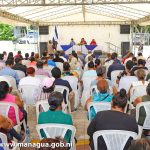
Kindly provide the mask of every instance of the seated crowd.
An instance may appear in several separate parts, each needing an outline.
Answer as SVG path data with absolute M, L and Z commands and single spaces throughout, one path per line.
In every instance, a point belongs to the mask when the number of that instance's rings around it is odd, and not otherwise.
M 131 150 L 146 150 L 150 149 L 150 141 L 148 140 L 150 136 L 150 121 L 145 121 L 150 118 L 150 114 L 147 108 L 150 108 L 150 82 L 150 69 L 149 62 L 150 56 L 147 60 L 143 57 L 141 51 L 136 58 L 133 53 L 129 52 L 122 58 L 118 58 L 117 53 L 107 54 L 107 58 L 103 61 L 99 56 L 95 56 L 91 51 L 86 55 L 84 55 L 80 52 L 73 52 L 68 55 L 60 51 L 56 51 L 55 54 L 47 54 L 47 51 L 43 52 L 41 57 L 33 52 L 32 52 L 30 57 L 27 52 L 24 59 L 20 51 L 15 55 L 11 51 L 7 56 L 7 53 L 0 54 L 0 133 L 6 135 L 8 144 L 12 142 L 14 138 L 19 142 L 26 142 L 26 132 L 27 128 L 30 128 L 28 124 L 28 118 L 29 112 L 26 108 L 31 105 L 36 106 L 41 101 L 41 106 L 35 111 L 39 111 L 39 116 L 37 116 L 37 125 L 50 124 L 60 124 L 73 126 L 72 113 L 81 107 L 87 111 L 87 119 L 89 119 L 89 125 L 87 129 L 87 133 L 89 136 L 89 145 L 92 150 L 96 149 L 97 146 L 99 150 L 108 150 L 106 139 L 100 134 L 97 138 L 98 144 L 95 146 L 95 138 L 93 138 L 98 131 L 116 130 L 125 131 L 132 131 L 127 134 L 135 133 L 136 137 L 131 136 L 125 141 L 124 150 L 130 149 Z M 39 133 L 44 139 L 40 142 L 47 143 L 57 142 L 61 140 L 63 142 L 72 142 L 72 135 L 74 131 L 70 129 L 68 129 L 61 139 L 48 137 L 45 129 L 41 129 Z M 17 123 L 18 123 L 16 115 L 19 117 L 19 123 L 25 121 L 25 126 L 21 123 L 21 131 L 16 130 Z M 5 107 L 4 103 L 8 104 L 8 109 L 1 109 Z M 10 104 L 15 104 L 18 109 L 14 108 Z M 42 106 L 42 101 L 46 103 L 46 107 Z M 3 142 L 0 134 L 0 143 Z M 140 129 L 138 126 L 142 127 L 140 136 Z M 107 103 L 108 108 L 103 106 Z M 140 140 L 141 134 L 143 138 Z M 0 150 L 3 149 L 0 145 Z M 139 115 L 137 113 L 139 108 Z M 142 148 L 139 149 L 137 145 Z M 141 107 L 138 106 L 142 103 Z

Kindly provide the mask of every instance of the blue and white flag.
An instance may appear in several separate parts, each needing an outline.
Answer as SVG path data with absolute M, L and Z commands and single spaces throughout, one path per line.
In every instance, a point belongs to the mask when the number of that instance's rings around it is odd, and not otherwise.
M 53 38 L 52 40 L 53 42 L 56 41 L 58 42 L 58 37 L 59 39 L 57 28 L 55 25 Z

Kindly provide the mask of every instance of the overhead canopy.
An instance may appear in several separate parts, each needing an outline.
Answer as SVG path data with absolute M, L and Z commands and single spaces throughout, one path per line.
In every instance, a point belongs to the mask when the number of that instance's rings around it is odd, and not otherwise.
M 18 22 L 19 22 L 36 25 L 40 25 L 69 24 L 132 24 L 130 23 L 136 24 L 145 23 L 150 20 L 150 0 L 0 0 L 0 11 L 1 9 L 0 15 L 1 17 L 17 21 Z M 2 21 L 4 20 L 1 18 L 1 22 Z

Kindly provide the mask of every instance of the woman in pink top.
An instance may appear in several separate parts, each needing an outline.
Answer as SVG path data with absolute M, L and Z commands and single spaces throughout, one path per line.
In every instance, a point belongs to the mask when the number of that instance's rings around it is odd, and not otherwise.
M 29 61 L 28 65 L 35 66 L 36 66 L 37 61 L 36 63 L 35 58 L 36 57 L 31 57 L 30 59 L 30 63 Z
M 5 81 L 1 81 L 0 84 L 0 102 L 13 103 L 14 103 L 18 106 L 19 118 L 21 121 L 24 117 L 25 119 L 27 118 L 26 113 L 23 109 L 23 102 L 19 99 L 20 98 L 11 94 L 9 94 L 9 90 L 10 91 L 8 83 Z M 13 122 L 15 126 L 17 123 L 15 113 L 15 111 L 13 107 L 10 107 L 8 114 L 8 116 Z

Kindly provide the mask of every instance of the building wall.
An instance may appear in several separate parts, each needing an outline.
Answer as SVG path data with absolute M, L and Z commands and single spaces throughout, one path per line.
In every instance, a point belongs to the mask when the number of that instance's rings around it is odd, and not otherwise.
M 74 38 L 75 43 L 79 43 L 82 37 L 84 37 L 88 44 L 90 43 L 93 38 L 96 40 L 97 44 L 103 46 L 104 49 L 107 49 L 107 44 L 104 42 L 109 42 L 119 47 L 121 47 L 121 42 L 130 42 L 130 34 L 120 34 L 120 25 L 67 25 L 62 26 L 57 26 L 58 33 L 59 37 L 59 44 L 64 44 L 62 45 L 69 44 L 71 38 Z M 43 36 L 45 35 L 40 36 L 40 41 L 43 42 L 47 42 L 49 38 L 49 40 L 51 40 L 54 34 L 54 28 L 55 27 L 51 26 L 49 28 L 49 36 Z

